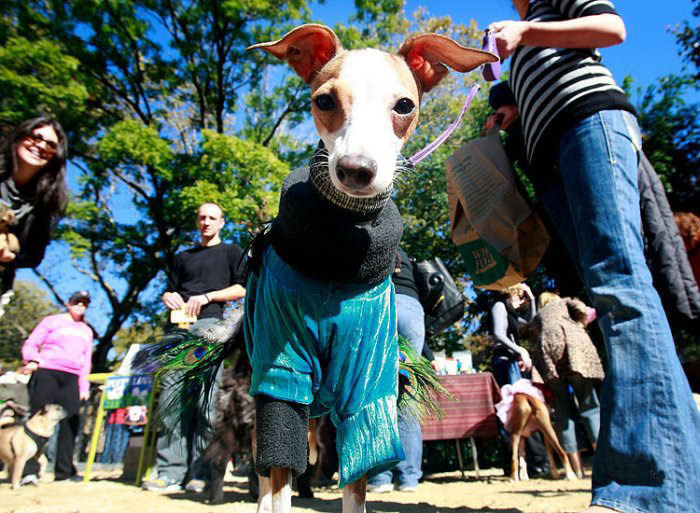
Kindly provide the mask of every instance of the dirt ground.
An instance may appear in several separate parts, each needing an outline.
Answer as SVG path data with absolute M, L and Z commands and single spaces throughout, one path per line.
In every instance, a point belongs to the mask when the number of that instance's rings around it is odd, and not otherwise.
M 430 512 L 451 513 L 490 512 L 499 513 L 574 513 L 586 507 L 590 498 L 590 478 L 574 482 L 537 479 L 526 482 L 511 483 L 495 471 L 483 471 L 479 480 L 469 471 L 465 482 L 459 472 L 432 475 L 419 485 L 417 493 L 394 492 L 385 494 L 368 494 L 368 511 L 380 513 L 426 513 Z M 94 480 L 90 482 L 51 482 L 50 475 L 38 486 L 26 486 L 13 493 L 6 481 L 0 482 L 0 513 L 217 513 L 221 512 L 254 513 L 256 504 L 249 499 L 246 479 L 229 475 L 225 484 L 225 504 L 215 506 L 207 504 L 204 496 L 182 492 L 161 493 L 142 491 L 129 483 L 119 480 L 120 471 L 93 471 Z M 335 487 L 315 488 L 315 499 L 293 498 L 293 511 L 297 513 L 322 512 L 341 512 L 342 491 Z

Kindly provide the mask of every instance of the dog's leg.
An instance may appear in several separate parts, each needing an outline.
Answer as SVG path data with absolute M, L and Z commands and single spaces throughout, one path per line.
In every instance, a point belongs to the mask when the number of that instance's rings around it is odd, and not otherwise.
M 353 483 L 348 484 L 343 491 L 342 509 L 343 513 L 365 513 L 366 492 L 367 480 L 365 475 Z
M 572 453 L 568 453 L 571 464 L 574 472 L 580 480 L 584 477 L 583 467 L 581 460 L 580 451 L 576 451 Z
M 19 489 L 23 471 L 27 460 L 28 459 L 17 457 L 14 462 L 11 471 L 11 486 L 13 490 Z
M 551 478 L 555 480 L 559 478 L 559 473 L 552 451 L 552 446 L 548 438 L 545 435 L 544 441 L 547 457 L 550 469 L 550 474 Z
M 211 504 L 219 504 L 223 502 L 223 483 L 225 475 L 228 458 L 219 456 L 218 458 L 212 458 L 210 461 L 211 479 L 209 485 L 209 500 Z
M 270 478 L 272 513 L 291 513 L 291 487 L 292 475 L 289 469 L 277 467 L 270 469 Z
M 567 454 L 562 447 L 552 426 L 548 409 L 546 405 L 542 402 L 532 398 L 531 404 L 533 413 L 539 424 L 543 434 L 550 442 L 559 456 L 564 466 L 567 480 L 572 480 L 578 479 L 572 468 Z
M 258 492 L 257 513 L 272 513 L 272 498 L 270 478 L 258 475 Z
M 317 442 L 317 438 L 318 418 L 309 419 L 308 434 L 307 434 L 309 449 L 309 464 L 313 466 L 316 464 L 318 457 Z
M 511 474 L 510 479 L 518 482 L 520 473 L 519 470 L 519 450 L 522 433 L 529 419 L 531 412 L 531 408 L 526 396 L 522 394 L 516 394 L 514 397 L 510 417 L 511 449 L 512 449 L 511 460 Z
M 37 477 L 41 481 L 42 478 L 48 466 L 48 460 L 45 454 L 43 452 L 39 457 L 38 459 L 39 469 Z
M 525 437 L 521 437 L 519 445 L 518 456 L 519 467 L 518 468 L 518 477 L 520 481 L 529 481 L 529 477 L 527 469 L 527 465 L 525 457 Z

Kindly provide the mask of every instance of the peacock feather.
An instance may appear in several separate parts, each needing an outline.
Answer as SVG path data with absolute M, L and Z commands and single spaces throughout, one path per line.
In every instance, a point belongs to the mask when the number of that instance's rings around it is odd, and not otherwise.
M 399 388 L 398 407 L 421 421 L 427 418 L 441 419 L 444 413 L 437 399 L 441 394 L 453 400 L 455 398 L 440 384 L 437 374 L 431 366 L 429 361 L 416 352 L 406 338 L 399 336 Z

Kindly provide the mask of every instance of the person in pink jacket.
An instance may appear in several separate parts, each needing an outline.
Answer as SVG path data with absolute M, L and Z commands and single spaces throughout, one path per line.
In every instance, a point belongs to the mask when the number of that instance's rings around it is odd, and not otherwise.
M 32 414 L 47 404 L 59 404 L 67 410 L 67 416 L 60 423 L 56 452 L 55 471 L 55 481 L 72 479 L 77 474 L 72 459 L 74 446 L 79 426 L 79 412 L 80 401 L 89 399 L 89 384 L 87 378 L 90 373 L 94 330 L 84 319 L 85 312 L 90 302 L 90 294 L 83 290 L 72 294 L 67 305 L 67 312 L 45 317 L 34 329 L 25 342 L 22 348 L 22 357 L 25 364 L 22 371 L 33 374 L 29 382 L 30 406 Z M 28 462 L 25 468 L 23 483 L 36 483 L 36 469 Z

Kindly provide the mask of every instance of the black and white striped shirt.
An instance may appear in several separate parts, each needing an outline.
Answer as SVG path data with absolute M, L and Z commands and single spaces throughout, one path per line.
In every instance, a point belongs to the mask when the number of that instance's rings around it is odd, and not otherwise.
M 538 167 L 550 163 L 554 158 L 560 135 L 577 122 L 601 110 L 620 109 L 635 112 L 621 88 L 617 86 L 609 70 L 601 64 L 601 54 L 595 49 L 573 49 L 519 46 L 513 55 L 510 68 L 510 85 L 515 94 L 519 110 L 530 163 Z M 617 14 L 612 3 L 607 0 L 531 0 L 525 20 L 543 22 L 560 21 L 575 18 L 606 13 Z

